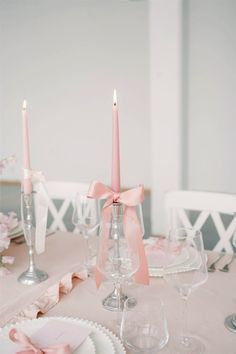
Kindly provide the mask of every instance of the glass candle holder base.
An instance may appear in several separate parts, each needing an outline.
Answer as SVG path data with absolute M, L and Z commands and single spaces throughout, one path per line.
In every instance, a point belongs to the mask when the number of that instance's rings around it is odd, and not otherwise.
M 123 293 L 120 294 L 120 300 L 118 296 L 119 296 L 116 289 L 114 289 L 114 291 L 107 296 L 103 301 L 102 303 L 104 308 L 110 311 L 122 311 L 124 307 L 124 303 L 128 298 L 128 296 Z M 136 305 L 137 301 L 134 299 L 129 303 L 129 307 L 132 308 Z
M 224 323 L 226 328 L 231 331 L 231 332 L 236 333 L 236 314 L 232 314 L 228 316 L 227 316 Z
M 24 272 L 19 276 L 18 280 L 21 284 L 28 285 L 32 285 L 40 283 L 48 279 L 48 274 L 45 272 L 36 268 L 32 270 L 30 269 L 29 269 Z

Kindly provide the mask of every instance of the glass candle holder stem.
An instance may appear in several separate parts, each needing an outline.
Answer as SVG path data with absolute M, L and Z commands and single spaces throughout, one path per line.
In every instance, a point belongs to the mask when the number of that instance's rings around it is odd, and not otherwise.
M 33 197 L 33 193 L 27 194 L 22 193 L 21 198 L 21 211 L 23 226 L 24 234 L 26 242 L 28 249 L 29 260 L 28 269 L 19 276 L 18 281 L 25 285 L 33 285 L 42 282 L 48 278 L 48 274 L 43 271 L 38 269 L 35 264 L 35 259 L 34 254 L 35 252 L 34 248 L 35 244 L 34 236 L 33 221 L 34 210 Z

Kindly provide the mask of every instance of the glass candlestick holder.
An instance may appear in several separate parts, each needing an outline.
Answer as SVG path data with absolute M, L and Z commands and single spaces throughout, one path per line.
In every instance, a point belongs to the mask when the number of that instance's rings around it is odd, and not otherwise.
M 108 250 L 108 254 L 104 254 L 104 250 L 103 243 L 100 243 L 98 254 L 97 266 L 101 273 L 108 279 L 113 280 L 114 287 L 113 291 L 102 302 L 104 308 L 111 311 L 117 311 L 119 312 L 123 310 L 124 303 L 128 297 L 122 290 L 122 284 L 128 279 L 130 279 L 137 270 L 139 266 L 139 258 L 137 246 L 134 237 L 130 240 L 126 239 L 124 228 L 123 209 L 123 205 L 119 203 L 113 203 L 112 208 L 110 221 L 101 225 L 101 234 L 107 235 L 109 244 Z M 135 225 L 129 217 L 126 217 L 126 224 L 130 223 L 129 227 L 135 234 Z M 130 307 L 135 306 L 136 302 L 134 298 L 130 303 Z M 133 224 L 133 227 L 130 225 Z
M 37 268 L 35 264 L 35 239 L 34 216 L 34 192 L 25 195 L 22 191 L 21 198 L 21 215 L 23 226 L 24 236 L 28 247 L 29 261 L 28 269 L 21 274 L 18 279 L 19 282 L 25 285 L 34 285 L 46 280 L 48 277 L 47 273 Z

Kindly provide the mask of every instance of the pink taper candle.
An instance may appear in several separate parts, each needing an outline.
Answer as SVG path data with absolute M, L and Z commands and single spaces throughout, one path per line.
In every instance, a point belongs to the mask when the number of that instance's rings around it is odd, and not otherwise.
M 22 128 L 23 148 L 23 188 L 24 194 L 30 194 L 32 191 L 32 185 L 30 173 L 30 168 L 31 170 L 30 163 L 29 140 L 28 131 L 28 120 L 26 108 L 26 100 L 23 101 L 22 112 Z
M 120 161 L 119 140 L 119 125 L 118 112 L 117 99 L 116 90 L 114 90 L 113 99 L 112 121 L 112 176 L 111 187 L 114 192 L 120 192 Z

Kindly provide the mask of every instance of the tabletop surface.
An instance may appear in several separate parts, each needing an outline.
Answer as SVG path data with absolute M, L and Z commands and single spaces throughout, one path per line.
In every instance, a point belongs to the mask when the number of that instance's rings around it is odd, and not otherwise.
M 26 268 L 27 262 L 26 244 L 18 245 L 12 244 L 7 253 L 16 257 L 16 262 L 11 267 L 12 274 L 0 279 L 0 325 L 4 325 L 14 314 L 21 307 L 28 305 L 36 300 L 38 296 L 61 277 L 69 271 L 76 271 L 81 270 L 81 259 L 83 251 L 83 243 L 78 235 L 69 234 L 59 232 L 47 239 L 47 249 L 45 253 L 37 257 L 38 265 L 48 272 L 50 277 L 47 281 L 36 286 L 23 286 L 17 282 L 18 275 Z M 189 332 L 201 337 L 206 347 L 206 354 L 236 354 L 236 334 L 230 332 L 224 326 L 224 320 L 227 315 L 236 312 L 236 261 L 231 265 L 229 273 L 217 271 L 209 274 L 208 281 L 193 292 L 189 298 L 188 315 L 188 322 Z M 116 314 L 102 308 L 102 299 L 111 291 L 112 285 L 108 282 L 104 282 L 98 290 L 92 277 L 77 283 L 73 290 L 68 294 L 62 297 L 59 303 L 48 311 L 44 316 L 72 316 L 95 321 L 112 330 Z M 160 352 L 178 354 L 171 349 L 171 339 L 181 326 L 181 301 L 177 292 L 168 285 L 163 278 L 155 278 L 151 277 L 149 287 L 133 284 L 126 287 L 126 294 L 131 295 L 148 291 L 154 293 L 164 301 L 170 337 L 169 344 Z M 208 258 L 212 257 L 213 253 L 209 253 Z

